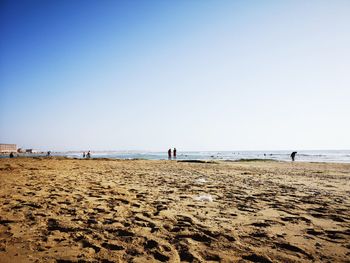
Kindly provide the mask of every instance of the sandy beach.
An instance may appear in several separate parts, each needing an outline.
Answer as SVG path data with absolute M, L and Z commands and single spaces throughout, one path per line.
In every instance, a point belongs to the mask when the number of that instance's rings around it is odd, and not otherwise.
M 350 262 L 350 164 L 305 163 L 277 162 L 270 161 L 193 163 L 189 162 L 132 160 L 80 160 L 60 158 L 16 158 L 0 160 L 0 262 L 296 262 Z

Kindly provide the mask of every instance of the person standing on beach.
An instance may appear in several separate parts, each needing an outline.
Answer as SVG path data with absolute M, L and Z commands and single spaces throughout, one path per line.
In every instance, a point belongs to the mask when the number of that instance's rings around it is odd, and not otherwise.
M 171 149 L 169 147 L 168 154 L 168 159 L 171 160 Z
M 175 147 L 173 150 L 173 158 L 176 159 L 176 153 L 177 151 Z
M 83 152 L 83 158 L 87 157 L 86 156 L 85 152 Z
M 295 161 L 295 157 L 297 153 L 298 152 L 292 152 L 290 156 L 291 157 L 293 162 Z
M 86 153 L 86 158 L 88 158 L 88 160 L 91 156 L 91 154 L 89 150 L 87 154 Z

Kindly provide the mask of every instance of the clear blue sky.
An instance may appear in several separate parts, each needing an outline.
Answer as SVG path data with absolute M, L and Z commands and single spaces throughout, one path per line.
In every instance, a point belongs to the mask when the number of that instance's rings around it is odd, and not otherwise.
M 184 150 L 350 149 L 350 1 L 304 1 L 300 0 L 284 1 L 186 1 L 100 1 L 94 0 L 20 1 L 12 0 L 0 2 L 0 143 L 16 143 L 21 147 L 57 150 L 164 150 L 174 146 Z

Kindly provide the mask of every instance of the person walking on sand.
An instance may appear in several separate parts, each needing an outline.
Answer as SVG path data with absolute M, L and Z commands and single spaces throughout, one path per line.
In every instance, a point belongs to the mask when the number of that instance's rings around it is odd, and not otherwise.
M 168 159 L 171 160 L 171 149 L 169 147 L 168 154 Z
M 173 158 L 176 159 L 176 155 L 177 151 L 175 147 L 173 150 Z
M 293 162 L 295 161 L 295 157 L 297 153 L 298 152 L 292 152 L 290 156 Z
M 91 154 L 89 150 L 87 154 L 86 153 L 86 158 L 89 158 L 87 159 L 91 158 Z
M 83 152 L 83 158 L 87 157 L 86 156 L 85 152 Z

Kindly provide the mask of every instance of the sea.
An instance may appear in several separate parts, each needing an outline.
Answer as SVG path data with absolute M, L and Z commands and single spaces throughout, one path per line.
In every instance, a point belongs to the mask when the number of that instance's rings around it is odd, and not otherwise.
M 230 160 L 232 161 L 246 159 L 268 159 L 280 161 L 291 161 L 290 155 L 292 151 L 217 151 L 183 151 L 177 150 L 177 160 Z M 350 163 L 350 150 L 316 150 L 312 151 L 308 150 L 298 151 L 297 152 L 295 160 L 303 162 L 327 162 L 346 163 Z M 167 151 L 161 152 L 135 151 L 97 151 L 95 152 L 91 151 L 91 158 L 129 159 L 163 160 L 168 159 Z M 53 155 L 70 157 L 71 158 L 82 158 L 82 152 L 62 152 L 60 153 L 53 153 Z
M 293 150 L 277 151 L 182 151 L 178 149 L 177 152 L 177 160 L 205 160 L 209 161 L 224 160 L 232 161 L 250 159 L 261 159 L 281 161 L 291 161 L 290 155 Z M 303 150 L 301 151 L 297 151 L 295 161 L 306 162 L 323 162 L 346 163 L 350 163 L 350 150 Z M 163 160 L 168 159 L 167 151 L 162 152 L 140 151 L 91 151 L 91 158 L 127 159 Z M 62 156 L 70 158 L 83 158 L 83 151 L 69 151 L 67 152 L 51 152 L 51 156 Z M 45 156 L 47 153 L 38 153 L 34 154 L 23 154 L 21 155 L 30 157 L 35 156 Z M 8 157 L 8 155 L 1 155 L 0 157 Z

